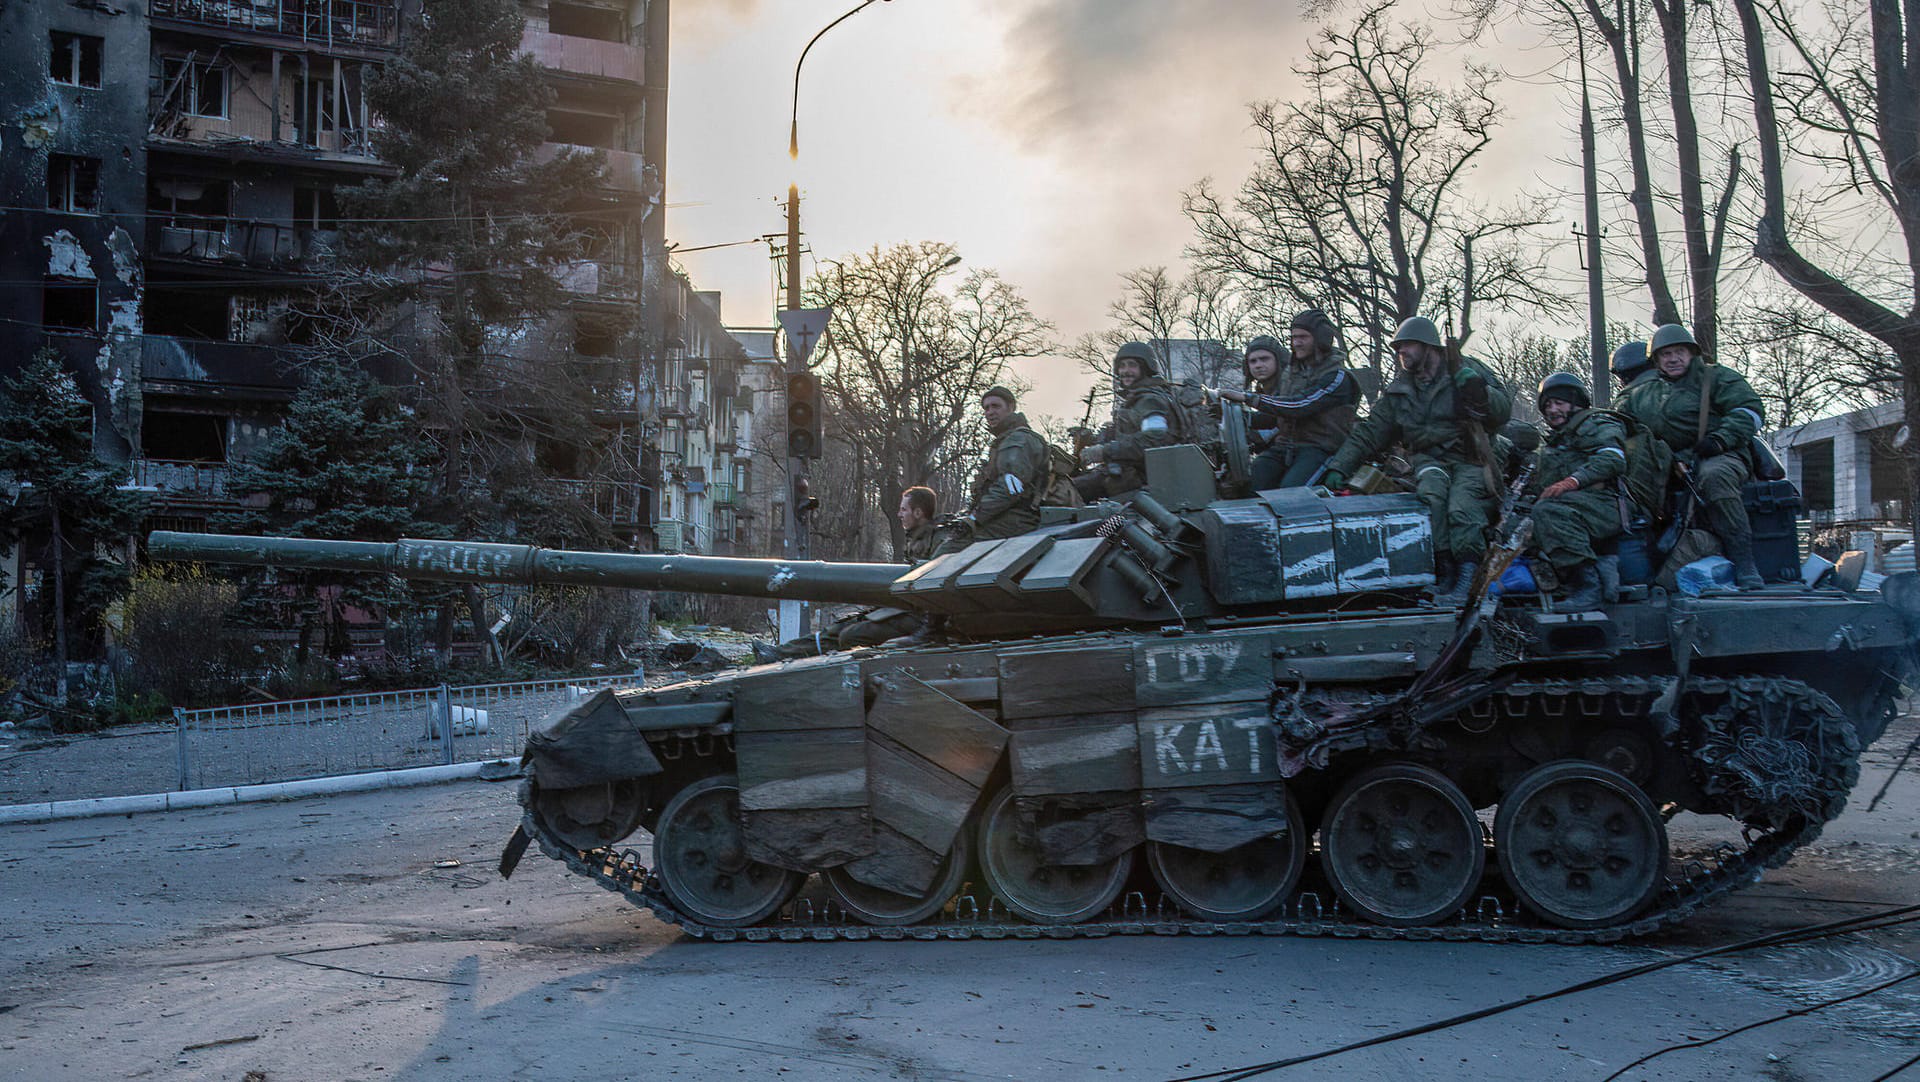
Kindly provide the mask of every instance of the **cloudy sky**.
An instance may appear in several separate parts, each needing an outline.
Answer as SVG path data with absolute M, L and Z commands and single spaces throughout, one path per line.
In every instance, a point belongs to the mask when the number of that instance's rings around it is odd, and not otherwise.
M 793 64 L 806 40 L 858 0 L 683 0 L 673 6 L 668 239 L 684 248 L 744 240 L 783 229 L 781 202 L 792 178 L 801 185 L 806 243 L 822 258 L 906 240 L 944 240 L 958 246 L 970 267 L 994 267 L 1022 289 L 1064 342 L 1099 327 L 1123 271 L 1143 265 L 1177 264 L 1190 230 L 1179 209 L 1181 191 L 1207 175 L 1231 190 L 1252 163 L 1247 102 L 1288 96 L 1309 27 L 1291 0 L 888 0 L 872 5 L 822 38 L 808 58 L 800 92 L 800 160 L 790 164 L 786 151 Z M 775 294 L 766 246 L 746 245 L 686 254 L 680 260 L 701 287 L 725 292 L 725 319 L 735 325 L 770 325 Z M 1023 361 L 1019 371 L 1035 386 L 1038 412 L 1065 413 L 1084 379 L 1069 360 Z M 1577 172 L 1540 156 L 1508 156 L 1497 168 L 1517 179 L 1577 185 Z M 1550 103 L 1509 133 L 1514 147 L 1563 123 L 1561 107 Z

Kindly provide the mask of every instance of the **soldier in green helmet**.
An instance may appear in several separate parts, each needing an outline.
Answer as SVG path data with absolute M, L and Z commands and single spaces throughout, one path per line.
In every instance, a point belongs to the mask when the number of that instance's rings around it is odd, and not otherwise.
M 1329 488 L 1339 488 L 1356 468 L 1398 444 L 1404 447 L 1413 470 L 1416 491 L 1431 514 L 1437 571 L 1437 600 L 1455 605 L 1466 599 L 1482 558 L 1499 499 L 1497 466 L 1493 459 L 1492 438 L 1511 418 L 1511 394 L 1495 374 L 1476 359 L 1462 357 L 1454 369 L 1437 327 L 1430 319 L 1414 316 L 1401 324 L 1392 342 L 1401 374 L 1383 390 L 1369 417 L 1357 423 L 1346 440 L 1329 460 L 1321 481 Z
M 1159 372 L 1159 362 L 1149 344 L 1132 340 L 1117 349 L 1113 369 L 1116 386 L 1112 424 L 1092 440 L 1075 433 L 1082 464 L 1091 468 L 1074 478 L 1074 487 L 1089 501 L 1120 496 L 1145 487 L 1145 450 L 1177 443 L 1185 436 L 1171 387 Z
M 1657 378 L 1646 342 L 1635 340 L 1623 344 L 1614 350 L 1610 359 L 1610 370 L 1623 389 L 1647 378 Z
M 1741 496 L 1742 486 L 1754 476 L 1749 444 L 1764 423 L 1763 402 L 1739 373 L 1705 358 L 1687 327 L 1672 323 L 1658 328 L 1649 345 L 1655 377 L 1636 380 L 1622 394 L 1620 409 L 1673 448 L 1679 467 L 1688 474 L 1706 524 L 1734 566 L 1736 583 L 1744 591 L 1765 585 L 1754 558 L 1752 530 Z
M 1615 415 L 1593 409 L 1586 382 L 1571 372 L 1555 372 L 1540 383 L 1536 403 L 1549 429 L 1527 491 L 1536 498 L 1532 513 L 1534 546 L 1568 589 L 1567 599 L 1556 608 L 1564 612 L 1589 612 L 1601 606 L 1601 590 L 1595 545 L 1620 533 L 1621 525 L 1616 480 L 1626 472 L 1625 427 Z

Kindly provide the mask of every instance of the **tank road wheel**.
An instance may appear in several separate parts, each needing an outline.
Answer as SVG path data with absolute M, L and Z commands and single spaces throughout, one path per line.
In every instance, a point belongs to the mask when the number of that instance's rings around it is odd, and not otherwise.
M 626 779 L 594 785 L 557 790 L 537 788 L 535 804 L 540 818 L 551 832 L 571 847 L 584 852 L 621 841 L 639 827 L 646 807 L 647 783 L 639 779 Z
M 1037 848 L 1021 837 L 1012 791 L 1004 788 L 988 805 L 980 822 L 978 847 L 982 874 L 989 887 L 1013 912 L 1030 921 L 1043 924 L 1071 924 L 1081 922 L 1103 911 L 1118 897 L 1132 869 L 1134 858 L 1131 850 L 1105 863 L 1085 866 L 1051 865 L 1044 863 Z
M 973 825 L 970 821 L 956 835 L 952 849 L 941 866 L 934 882 L 923 895 L 917 897 L 897 894 L 857 881 L 842 866 L 829 869 L 821 874 L 830 893 L 852 918 L 869 925 L 896 926 L 915 924 L 937 915 L 962 886 L 974 857 Z
M 1398 928 L 1436 923 L 1461 909 L 1475 890 L 1485 865 L 1482 829 L 1472 806 L 1457 785 L 1441 773 L 1417 764 L 1396 763 L 1366 769 L 1347 782 L 1331 801 L 1321 827 L 1321 857 L 1324 870 L 1340 900 L 1369 921 Z
M 1249 447 L 1247 406 L 1236 403 L 1222 403 L 1221 441 L 1227 480 L 1234 491 L 1251 491 L 1252 460 Z
M 1530 770 L 1502 799 L 1495 820 L 1495 852 L 1503 875 L 1524 906 L 1550 923 L 1573 929 L 1599 928 L 1632 918 L 1651 901 L 1663 884 L 1669 844 L 1663 822 L 1649 798 L 1624 775 L 1596 764 L 1562 760 Z
M 1291 792 L 1286 795 L 1287 832 L 1281 836 L 1264 838 L 1220 853 L 1149 841 L 1146 855 L 1155 880 L 1184 910 L 1203 920 L 1220 922 L 1255 921 L 1276 910 L 1292 892 L 1302 873 L 1310 841 L 1304 818 Z
M 752 860 L 745 852 L 740 824 L 738 780 L 732 775 L 719 775 L 699 780 L 678 792 L 662 811 L 654 831 L 654 869 L 669 900 L 678 911 L 695 922 L 715 927 L 743 927 L 763 921 L 793 896 L 804 879 L 801 874 Z

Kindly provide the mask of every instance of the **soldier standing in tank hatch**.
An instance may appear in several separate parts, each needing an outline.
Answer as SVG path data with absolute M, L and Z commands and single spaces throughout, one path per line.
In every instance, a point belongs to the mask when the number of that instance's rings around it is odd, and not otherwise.
M 926 621 L 922 614 L 885 606 L 846 617 L 811 635 L 804 635 L 775 646 L 764 642 L 753 642 L 754 657 L 759 663 L 814 656 L 833 648 L 846 649 L 879 644 L 898 637 L 911 635 L 921 630 Z M 934 521 L 937 511 L 937 496 L 929 487 L 916 486 L 903 490 L 895 516 L 906 537 L 896 558 L 912 567 L 932 557 L 937 539 Z
M 951 533 L 938 548 L 939 553 L 958 551 L 974 541 L 1013 537 L 1039 525 L 1039 507 L 1046 488 L 1049 459 L 1047 442 L 1030 428 L 1024 414 L 1016 411 L 1017 400 L 1011 389 L 996 385 L 982 394 L 981 405 L 986 425 L 994 440 L 974 478 L 970 510 L 953 523 Z
M 1287 364 L 1280 365 L 1280 343 L 1270 336 L 1257 336 L 1247 344 L 1244 361 L 1251 391 L 1221 390 L 1221 399 L 1248 404 L 1253 412 L 1250 435 L 1253 441 L 1252 482 L 1256 491 L 1305 485 L 1346 438 L 1357 419 L 1358 386 L 1346 367 L 1346 353 L 1335 344 L 1337 329 L 1322 311 L 1312 308 L 1298 313 L 1291 322 Z
M 1680 468 L 1688 475 L 1707 525 L 1734 566 L 1736 585 L 1744 591 L 1765 586 L 1754 557 L 1752 531 L 1740 491 L 1754 474 L 1749 444 L 1764 423 L 1763 402 L 1738 372 L 1703 357 L 1691 333 L 1683 325 L 1671 324 L 1658 328 L 1649 346 L 1657 378 L 1642 378 L 1624 391 L 1619 408 L 1672 447 Z
M 1150 448 L 1175 444 L 1184 436 L 1171 388 L 1158 371 L 1158 362 L 1150 345 L 1132 340 L 1117 349 L 1113 365 L 1116 393 L 1112 423 L 1095 438 L 1078 429 L 1073 435 L 1082 465 L 1094 467 L 1074 478 L 1073 485 L 1086 501 L 1114 498 L 1145 487 L 1145 451 Z
M 1392 343 L 1401 374 L 1384 389 L 1369 416 L 1357 423 L 1343 445 L 1329 460 L 1321 482 L 1331 489 L 1340 488 L 1353 470 L 1397 444 L 1404 445 L 1414 476 L 1415 489 L 1431 515 L 1436 561 L 1436 600 L 1446 604 L 1462 604 L 1472 588 L 1498 505 L 1500 481 L 1491 438 L 1511 417 L 1511 395 L 1496 375 L 1476 359 L 1461 356 L 1455 364 L 1433 321 L 1415 316 L 1401 323 Z
M 1536 498 L 1532 513 L 1534 546 L 1569 591 L 1565 601 L 1556 607 L 1560 612 L 1579 613 L 1599 609 L 1603 588 L 1597 570 L 1596 544 L 1619 534 L 1621 527 L 1616 481 L 1626 472 L 1625 427 L 1615 415 L 1592 409 L 1587 385 L 1577 374 L 1556 371 L 1540 383 L 1536 403 L 1549 429 L 1526 493 Z

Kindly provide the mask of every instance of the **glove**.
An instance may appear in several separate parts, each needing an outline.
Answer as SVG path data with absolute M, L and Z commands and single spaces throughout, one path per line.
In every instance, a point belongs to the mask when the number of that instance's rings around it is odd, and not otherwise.
M 1463 369 L 1456 377 L 1455 405 L 1458 420 L 1482 421 L 1488 416 L 1489 408 L 1488 390 L 1485 382 L 1476 375 L 1466 381 L 1459 377 L 1470 375 L 1470 370 Z
M 1694 445 L 1693 450 L 1696 460 L 1702 460 L 1723 453 L 1725 449 L 1717 435 L 1710 434 L 1703 437 Z
M 1319 484 L 1330 491 L 1340 490 L 1346 486 L 1347 478 L 1344 474 L 1334 470 L 1328 470 L 1322 474 Z
M 1569 476 L 1544 488 L 1540 494 L 1540 499 L 1550 499 L 1558 497 L 1579 488 L 1580 484 L 1576 478 Z
M 1473 368 L 1463 366 L 1455 372 L 1453 377 L 1456 387 L 1464 390 L 1472 383 L 1482 383 L 1482 393 L 1484 393 L 1484 381 L 1482 375 Z

